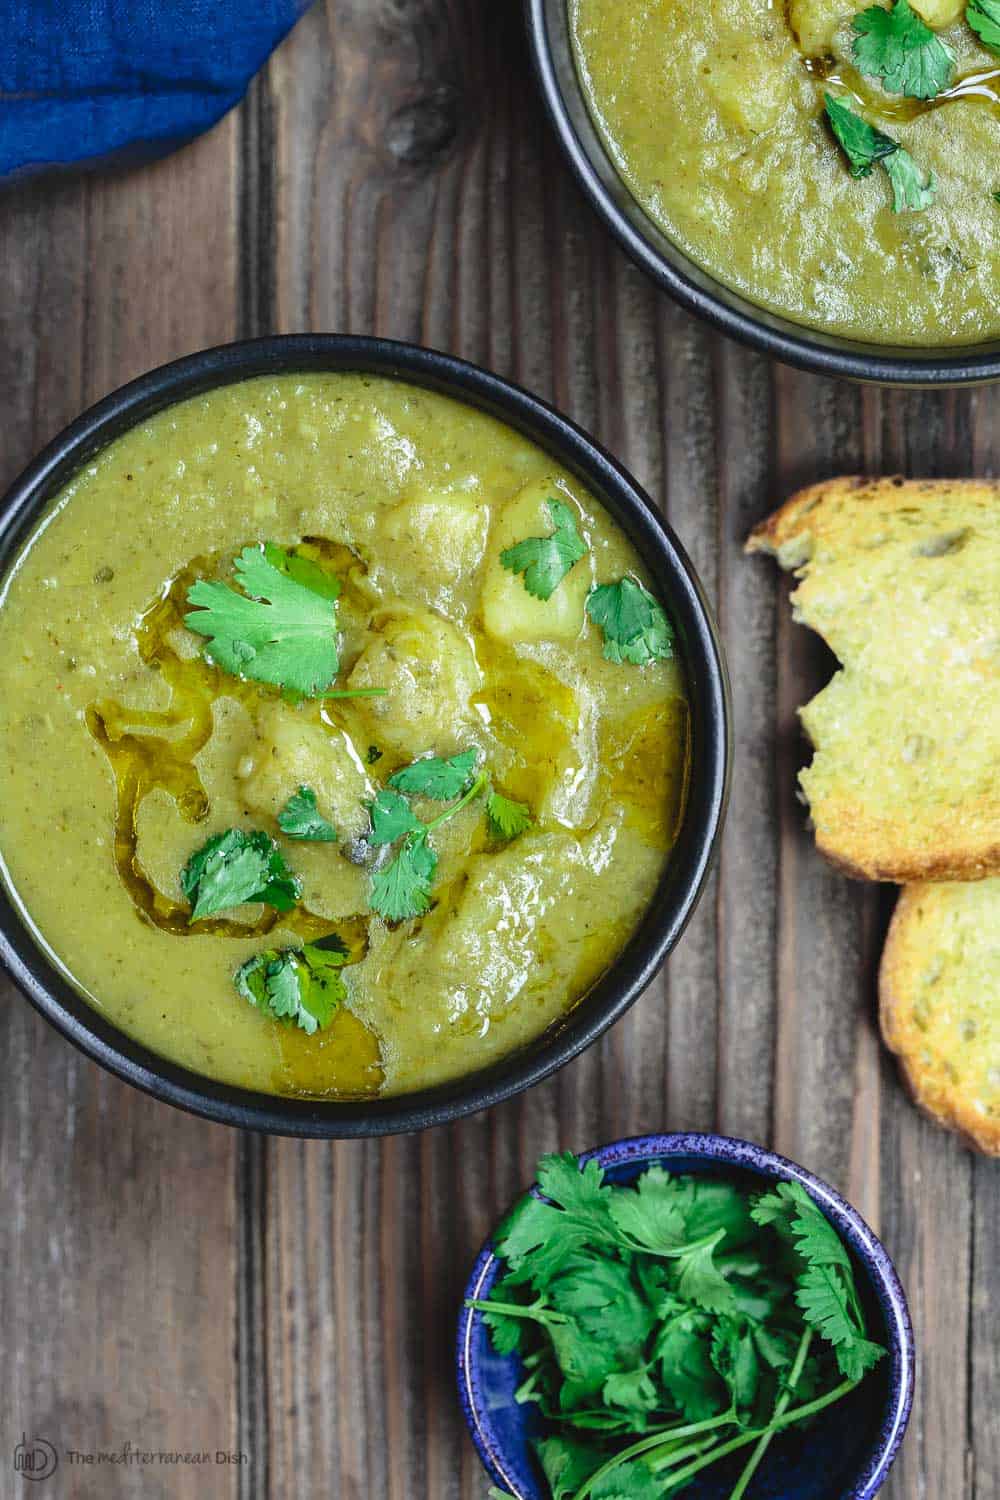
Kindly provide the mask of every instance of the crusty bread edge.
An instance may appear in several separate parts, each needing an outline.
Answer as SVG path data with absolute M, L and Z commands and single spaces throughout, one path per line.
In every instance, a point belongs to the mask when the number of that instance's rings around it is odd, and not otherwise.
M 744 545 L 744 550 L 749 553 L 761 551 L 776 554 L 784 542 L 808 529 L 808 525 L 800 524 L 829 497 L 860 490 L 871 490 L 871 498 L 884 502 L 894 495 L 903 506 L 913 494 L 945 490 L 952 494 L 971 493 L 1000 497 L 1000 482 L 989 479 L 908 479 L 900 475 L 868 476 L 855 474 L 836 477 L 801 488 L 752 530 Z
M 828 493 L 863 488 L 869 485 L 884 483 L 891 484 L 902 482 L 894 478 L 884 480 L 870 479 L 860 475 L 847 475 L 806 486 L 793 493 L 782 505 L 754 527 L 744 545 L 745 553 L 763 551 L 776 554 L 783 541 L 800 530 L 791 523 L 800 513 L 808 513 L 816 508 Z
M 939 852 L 922 860 L 903 860 L 890 864 L 874 859 L 849 858 L 842 845 L 832 846 L 818 830 L 815 836 L 817 848 L 827 861 L 842 873 L 852 879 L 901 885 L 955 882 L 972 882 L 1000 875 L 1000 843 L 991 844 L 976 852 L 959 856 L 953 851 Z
M 798 524 L 831 495 L 868 489 L 884 500 L 889 492 L 898 495 L 902 505 L 913 491 L 972 489 L 1000 494 L 1000 488 L 995 481 L 934 479 L 909 481 L 901 476 L 865 476 L 856 474 L 836 477 L 801 488 L 753 529 L 745 544 L 746 553 L 765 552 L 776 556 L 784 542 L 808 529 L 808 525 Z M 990 844 L 975 851 L 959 853 L 950 849 L 939 849 L 937 853 L 922 860 L 902 860 L 889 864 L 874 857 L 864 858 L 861 850 L 848 850 L 842 842 L 834 844 L 817 829 L 816 844 L 824 858 L 849 878 L 901 884 L 977 880 L 1000 874 L 1000 843 Z M 809 626 L 821 638 L 823 633 Z
M 904 1005 L 903 996 L 905 962 L 903 957 L 911 912 L 923 895 L 919 886 L 907 886 L 902 890 L 889 927 L 879 968 L 879 1018 L 882 1037 L 887 1047 L 896 1056 L 902 1078 L 912 1099 L 919 1108 L 938 1124 L 960 1135 L 968 1146 L 988 1156 L 1000 1156 L 1000 1123 L 992 1124 L 967 1106 L 959 1093 L 949 1094 L 947 1107 L 933 1106 L 924 1095 L 919 1071 L 907 1047 L 912 1039 L 912 1027 L 899 1024 Z

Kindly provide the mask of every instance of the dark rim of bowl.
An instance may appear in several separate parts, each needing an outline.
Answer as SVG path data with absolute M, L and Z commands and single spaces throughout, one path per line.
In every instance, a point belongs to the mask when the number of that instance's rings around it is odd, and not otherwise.
M 636 200 L 610 157 L 591 118 L 577 74 L 569 30 L 567 0 L 524 0 L 532 58 L 548 112 L 565 154 L 587 198 L 632 260 L 686 309 L 702 317 L 724 333 L 783 362 L 816 373 L 887 385 L 948 386 L 981 383 L 1000 378 L 1000 340 L 922 351 L 906 347 L 874 345 L 813 329 L 759 307 L 704 271 L 660 230 Z
M 876 1440 L 849 1488 L 830 1500 L 871 1500 L 882 1486 L 898 1452 L 910 1417 L 915 1385 L 915 1345 L 906 1296 L 891 1257 L 857 1210 L 829 1185 L 793 1161 L 750 1141 L 707 1133 L 679 1133 L 632 1137 L 581 1153 L 580 1162 L 595 1160 L 605 1167 L 636 1161 L 661 1161 L 667 1157 L 696 1156 L 777 1180 L 798 1181 L 822 1208 L 865 1270 L 884 1318 L 889 1347 L 889 1400 Z M 456 1359 L 460 1400 L 468 1429 L 483 1465 L 496 1483 L 507 1486 L 515 1500 L 519 1500 L 500 1453 L 478 1415 L 470 1338 L 480 1311 L 463 1307 L 465 1299 L 481 1298 L 494 1279 L 499 1262 L 489 1239 L 478 1256 L 467 1284 L 459 1321 Z
M 342 1102 L 280 1096 L 225 1085 L 174 1064 L 127 1037 L 86 1001 L 36 943 L 4 886 L 0 884 L 0 962 L 37 1009 L 84 1053 L 136 1087 L 193 1113 L 239 1127 L 295 1136 L 338 1138 L 411 1131 L 441 1124 L 492 1106 L 540 1081 L 586 1048 L 628 1009 L 655 974 L 683 931 L 702 890 L 717 847 L 727 800 L 731 752 L 729 694 L 722 649 L 710 610 L 689 559 L 633 478 L 582 430 L 536 397 L 490 373 L 442 353 L 394 341 L 328 334 L 271 337 L 213 348 L 158 368 L 103 399 L 57 436 L 12 486 L 0 508 L 0 580 L 43 506 L 90 458 L 127 430 L 166 407 L 215 388 L 258 376 L 339 371 L 395 378 L 451 397 L 486 412 L 529 438 L 585 483 L 630 537 L 643 557 L 674 620 L 682 650 L 692 717 L 693 758 L 687 807 L 679 837 L 653 901 L 622 954 L 563 1023 L 520 1051 L 465 1078 L 397 1097 Z

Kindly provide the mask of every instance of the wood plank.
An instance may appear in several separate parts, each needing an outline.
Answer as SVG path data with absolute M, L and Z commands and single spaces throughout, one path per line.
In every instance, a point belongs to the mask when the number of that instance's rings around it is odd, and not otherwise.
M 234 1339 L 236 1334 L 235 1211 L 237 1136 L 221 1127 L 208 1127 L 119 1083 L 76 1053 L 4 983 L 2 988 L 0 1164 L 6 1207 L 0 1226 L 0 1350 L 7 1375 L 2 1444 L 6 1456 L 22 1430 L 83 1451 L 134 1446 L 159 1451 L 235 1450 L 237 1427 Z M 89 182 L 31 185 L 7 197 L 0 225 L 0 262 L 8 289 L 0 349 L 0 387 L 5 393 L 3 469 L 5 481 L 63 423 L 114 385 L 161 360 L 234 334 L 236 322 L 234 199 L 236 121 L 231 119 L 206 140 L 155 168 Z M 205 1493 L 205 1475 L 192 1465 L 87 1469 L 64 1460 L 58 1482 L 61 1496 L 192 1496 Z M 212 1495 L 235 1497 L 238 1469 L 212 1469 Z M 22 1486 L 6 1459 L 0 1469 L 0 1495 L 20 1494 Z
M 777 997 L 776 1081 L 773 1133 L 777 1147 L 837 1183 L 844 1183 L 850 1154 L 854 1063 L 859 1013 L 864 1002 L 865 959 L 860 946 L 867 892 L 863 886 L 846 880 L 817 856 L 798 795 L 796 771 L 810 756 L 797 721 L 797 710 L 826 682 L 833 665 L 831 655 L 815 635 L 791 623 L 785 581 L 777 637 L 778 702 L 775 749 L 781 831 Z M 778 368 L 774 375 L 777 402 L 774 489 L 778 501 L 802 485 L 832 472 L 861 468 L 858 388 Z
M 981 1158 L 973 1162 L 973 1227 L 969 1321 L 969 1410 L 968 1435 L 971 1447 L 970 1500 L 988 1500 L 1000 1493 L 1000 1405 L 996 1396 L 1000 1388 L 1000 1341 L 997 1337 L 998 1269 L 998 1245 L 1000 1241 L 1000 1184 L 995 1163 Z

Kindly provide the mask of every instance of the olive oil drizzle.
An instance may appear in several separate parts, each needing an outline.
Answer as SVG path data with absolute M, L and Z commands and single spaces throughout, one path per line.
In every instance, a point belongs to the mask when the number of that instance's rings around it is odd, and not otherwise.
M 909 123 L 926 114 L 958 100 L 981 100 L 1000 112 L 1000 66 L 974 70 L 962 76 L 930 100 L 890 95 L 873 87 L 861 73 L 849 63 L 839 62 L 832 57 L 820 58 L 803 57 L 802 62 L 807 72 L 825 85 L 837 85 L 848 91 L 859 105 L 887 120 Z
M 225 694 L 252 709 L 273 691 L 262 685 L 227 675 L 202 655 L 182 657 L 171 642 L 177 632 L 183 632 L 188 590 L 198 578 L 218 575 L 221 558 L 196 557 L 170 581 L 138 622 L 135 635 L 139 658 L 146 667 L 160 674 L 170 690 L 170 704 L 165 710 L 138 711 L 111 699 L 95 701 L 86 711 L 86 726 L 107 757 L 115 775 L 114 858 L 116 869 L 140 919 L 174 936 L 223 935 L 242 939 L 268 935 L 276 926 L 310 942 L 337 932 L 347 944 L 354 963 L 367 951 L 368 916 L 355 916 L 335 923 L 300 905 L 285 914 L 266 908 L 255 922 L 246 923 L 215 915 L 191 925 L 189 908 L 163 894 L 145 872 L 138 854 L 138 821 L 141 804 L 157 788 L 171 796 L 182 819 L 196 827 L 208 817 L 210 803 L 194 760 L 213 734 L 212 701 Z M 332 554 L 317 544 L 309 550 Z

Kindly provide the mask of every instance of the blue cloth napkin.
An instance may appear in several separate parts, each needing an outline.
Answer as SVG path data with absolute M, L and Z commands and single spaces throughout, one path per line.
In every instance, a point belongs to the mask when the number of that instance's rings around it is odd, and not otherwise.
M 254 74 L 308 6 L 309 0 L 0 0 L 0 177 L 19 176 L 53 168 L 70 168 L 136 161 L 166 154 L 211 126 L 241 98 Z

